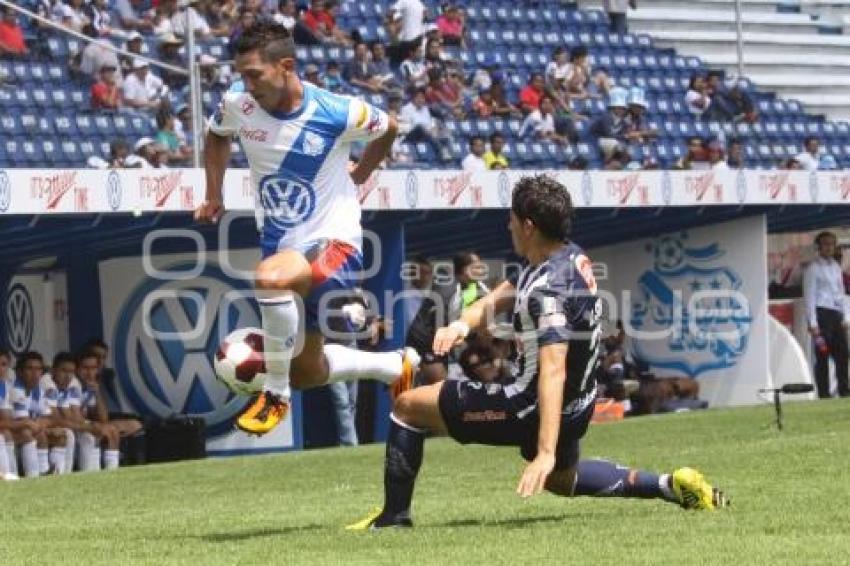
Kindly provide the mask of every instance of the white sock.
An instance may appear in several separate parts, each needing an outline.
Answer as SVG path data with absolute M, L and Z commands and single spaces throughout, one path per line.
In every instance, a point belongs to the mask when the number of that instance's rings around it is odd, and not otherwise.
M 679 501 L 672 489 L 670 483 L 670 474 L 660 474 L 659 477 L 659 488 L 666 499 L 670 501 Z
M 37 448 L 37 454 L 39 470 L 40 474 L 47 474 L 49 471 L 49 450 L 46 448 Z
M 95 437 L 91 433 L 84 432 L 80 434 L 79 441 L 80 471 L 95 471 L 100 470 L 100 451 L 96 443 Z
M 18 475 L 17 456 L 14 442 L 10 441 L 6 443 L 7 463 L 9 467 L 9 471 L 10 473 Z
M 402 367 L 402 356 L 397 351 L 387 352 L 365 352 L 335 344 L 324 345 L 324 353 L 328 361 L 329 371 L 328 383 L 346 381 L 354 381 L 364 379 L 374 379 L 389 384 L 394 382 L 401 375 Z
M 261 313 L 264 332 L 264 347 L 267 376 L 263 389 L 279 396 L 284 400 L 288 401 L 291 395 L 289 375 L 291 360 L 296 343 L 299 329 L 298 316 L 298 306 L 294 298 L 288 295 L 267 299 L 259 299 Z
M 76 443 L 76 437 L 75 432 L 69 429 L 65 429 L 66 435 L 66 442 L 65 446 L 66 454 L 65 469 L 66 473 L 70 473 L 74 471 L 74 466 Z
M 114 450 L 108 449 L 104 451 L 104 461 L 106 470 L 116 470 L 119 466 L 119 450 Z
M 4 437 L 0 434 L 0 476 L 4 476 L 7 474 L 11 473 L 10 466 L 8 459 L 8 454 L 6 442 Z
M 49 464 L 57 474 L 65 474 L 66 455 L 66 451 L 65 447 L 54 447 L 49 449 Z
M 39 451 L 35 439 L 21 446 L 23 468 L 26 477 L 36 477 L 40 475 Z

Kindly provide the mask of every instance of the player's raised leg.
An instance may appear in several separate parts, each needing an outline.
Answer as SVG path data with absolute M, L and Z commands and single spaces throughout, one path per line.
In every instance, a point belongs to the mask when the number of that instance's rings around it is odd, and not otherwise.
M 353 286 L 361 266 L 359 252 L 351 246 L 337 241 L 318 241 L 304 245 L 304 253 L 294 250 L 278 252 L 262 262 L 257 270 L 256 287 L 262 312 L 267 376 L 263 391 L 237 421 L 239 428 L 253 434 L 262 434 L 272 429 L 285 417 L 292 388 L 305 389 L 337 382 L 375 379 L 392 385 L 395 395 L 411 387 L 419 362 L 418 356 L 413 349 L 390 352 L 364 352 L 336 344 L 325 345 L 319 322 L 328 313 L 322 313 L 322 296 L 326 293 L 347 291 Z

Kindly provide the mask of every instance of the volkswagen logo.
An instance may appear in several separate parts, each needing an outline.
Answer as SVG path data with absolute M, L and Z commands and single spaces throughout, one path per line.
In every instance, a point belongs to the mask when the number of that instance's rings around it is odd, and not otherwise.
M 11 183 L 8 175 L 6 171 L 0 170 L 0 212 L 5 212 L 9 209 L 11 200 Z
M 744 171 L 739 171 L 737 175 L 736 182 L 736 190 L 738 201 L 739 203 L 743 203 L 746 201 L 748 188 L 747 185 L 747 179 L 746 175 Z
M 274 174 L 267 176 L 260 181 L 259 188 L 262 201 L 266 216 L 270 223 L 281 229 L 290 229 L 302 223 L 310 218 L 315 210 L 316 202 L 316 195 L 312 187 L 306 184 Z
M 499 175 L 497 183 L 499 201 L 502 207 L 508 207 L 510 203 L 511 191 L 510 182 L 507 173 L 501 172 Z
M 670 205 L 672 200 L 673 186 L 671 177 L 668 171 L 664 170 L 662 174 L 661 184 L 662 200 L 665 205 Z
M 122 197 L 122 189 L 119 174 L 114 170 L 109 173 L 107 180 L 107 197 L 108 203 L 112 211 L 116 211 L 120 208 Z
M 19 282 L 10 287 L 6 297 L 5 311 L 8 341 L 11 350 L 17 356 L 30 350 L 34 332 L 34 309 L 32 299 L 26 288 Z
M 407 204 L 411 209 L 416 208 L 418 203 L 418 180 L 416 174 L 411 170 L 407 175 L 405 181 L 405 196 Z
M 809 175 L 809 189 L 812 203 L 817 203 L 819 194 L 819 177 L 817 171 L 812 171 Z
M 216 379 L 212 363 L 215 352 L 222 338 L 233 329 L 261 325 L 250 287 L 246 283 L 229 278 L 216 266 L 207 266 L 198 278 L 190 280 L 169 280 L 147 279 L 134 290 L 120 312 L 114 336 L 116 370 L 124 390 L 137 409 L 147 416 L 166 417 L 178 413 L 205 418 L 210 436 L 221 434 L 231 430 L 233 417 L 245 406 L 246 398 L 232 393 Z M 173 265 L 170 270 L 185 270 L 187 265 Z
M 591 175 L 588 171 L 585 171 L 582 176 L 581 185 L 581 190 L 583 201 L 585 206 L 590 206 L 592 202 L 593 198 L 593 183 Z

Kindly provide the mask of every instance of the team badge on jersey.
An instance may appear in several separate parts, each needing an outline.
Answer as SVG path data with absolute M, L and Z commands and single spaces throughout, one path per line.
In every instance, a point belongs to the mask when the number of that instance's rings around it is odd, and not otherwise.
M 322 137 L 312 132 L 306 132 L 303 143 L 303 151 L 306 155 L 313 156 L 319 155 L 324 151 L 325 143 Z

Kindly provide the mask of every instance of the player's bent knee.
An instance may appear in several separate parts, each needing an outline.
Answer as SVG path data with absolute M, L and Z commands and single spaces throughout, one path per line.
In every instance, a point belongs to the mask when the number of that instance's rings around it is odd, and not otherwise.
M 416 405 L 415 396 L 413 390 L 403 392 L 400 396 L 395 399 L 393 406 L 392 413 L 396 418 L 406 424 L 413 424 L 413 422 L 416 418 Z

